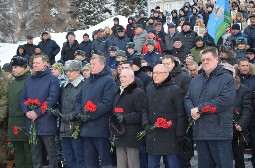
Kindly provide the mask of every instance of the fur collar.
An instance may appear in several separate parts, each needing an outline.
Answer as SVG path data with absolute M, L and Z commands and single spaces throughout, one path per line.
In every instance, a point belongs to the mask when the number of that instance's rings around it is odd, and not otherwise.
M 66 87 L 69 83 L 73 85 L 75 87 L 77 87 L 84 79 L 82 75 L 79 75 L 75 80 L 71 81 L 67 80 L 64 84 L 63 86 Z
M 132 83 L 126 87 L 125 87 L 123 92 L 128 92 L 126 93 L 131 94 L 134 89 L 137 88 L 137 84 L 134 82 Z M 120 94 L 121 93 L 121 89 L 119 88 L 117 93 Z M 120 85 L 120 87 L 121 87 L 121 86 Z

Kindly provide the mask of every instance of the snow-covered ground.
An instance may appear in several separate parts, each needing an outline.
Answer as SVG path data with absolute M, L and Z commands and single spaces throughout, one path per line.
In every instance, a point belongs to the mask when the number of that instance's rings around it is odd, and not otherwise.
M 0 43 L 0 64 L 1 66 L 6 63 L 10 62 L 11 59 L 16 53 L 17 48 L 19 45 L 26 44 L 26 41 L 21 41 L 16 44 L 4 43 Z M 87 35 L 88 33 L 91 39 L 92 37 L 92 33 L 94 30 L 98 30 L 100 28 L 105 28 L 103 27 L 108 26 L 111 28 L 113 25 L 113 17 L 112 17 L 86 30 L 79 30 L 75 31 L 76 39 L 79 43 L 82 42 L 83 38 L 83 34 L 87 33 Z M 67 33 L 68 32 L 63 32 L 61 33 L 51 33 L 52 39 L 56 41 L 59 46 L 62 47 L 63 43 L 66 41 L 65 37 Z M 123 16 L 117 15 L 119 16 L 114 16 L 117 17 L 118 17 L 120 22 L 120 25 L 122 25 L 125 27 L 127 24 L 127 18 L 124 16 Z M 36 45 L 41 41 L 40 38 L 41 37 L 35 37 L 34 40 L 34 44 Z M 60 53 L 56 56 L 56 60 L 58 60 L 60 57 Z

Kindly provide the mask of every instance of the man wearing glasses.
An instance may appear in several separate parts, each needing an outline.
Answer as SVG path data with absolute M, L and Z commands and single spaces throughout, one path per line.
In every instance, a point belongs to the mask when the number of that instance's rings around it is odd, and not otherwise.
M 115 46 L 119 48 L 119 50 L 127 51 L 126 50 L 126 46 L 129 41 L 130 43 L 130 39 L 127 37 L 126 37 L 125 33 L 125 29 L 124 27 L 120 25 L 117 30 L 117 36 L 115 36 L 112 40 L 112 46 Z
M 169 70 L 164 64 L 159 64 L 154 67 L 153 72 L 153 84 L 148 86 L 146 90 L 147 107 L 142 116 L 142 124 L 144 125 L 146 133 L 146 151 L 148 154 L 148 168 L 152 168 L 159 167 L 160 161 L 161 156 L 166 156 L 168 163 L 168 167 L 180 168 L 179 158 L 178 156 L 180 148 L 179 144 L 182 140 L 185 133 L 184 117 L 184 113 L 183 100 L 184 96 L 181 90 L 174 82 L 169 74 Z M 152 131 L 151 127 L 156 123 L 157 118 L 164 118 L 167 122 L 171 121 L 173 125 L 168 128 L 158 128 Z

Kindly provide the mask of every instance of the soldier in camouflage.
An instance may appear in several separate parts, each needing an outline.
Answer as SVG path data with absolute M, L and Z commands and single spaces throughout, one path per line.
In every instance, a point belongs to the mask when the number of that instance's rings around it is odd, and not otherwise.
M 9 81 L 5 75 L 0 66 L 0 168 L 4 168 L 7 162 L 7 155 L 5 151 L 6 151 L 6 145 L 5 140 L 7 128 L 7 119 L 6 121 L 7 113 L 8 102 L 7 97 L 7 92 Z

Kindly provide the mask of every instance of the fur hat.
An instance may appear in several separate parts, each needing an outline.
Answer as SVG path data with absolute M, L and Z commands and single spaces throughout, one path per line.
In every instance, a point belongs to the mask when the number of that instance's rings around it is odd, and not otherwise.
M 87 64 L 83 66 L 82 71 L 87 70 L 91 71 L 91 68 L 89 63 L 87 63 Z
M 236 42 L 237 46 L 239 44 L 247 44 L 247 39 L 243 37 L 237 37 Z
M 12 73 L 12 65 L 9 63 L 5 63 L 2 68 L 3 71 L 7 72 Z
M 14 56 L 11 60 L 10 64 L 12 65 L 10 66 L 16 66 L 25 67 L 26 68 L 28 64 L 28 60 L 26 58 L 19 56 Z
M 134 49 L 135 48 L 135 44 L 132 42 L 128 42 L 126 45 L 126 49 L 130 48 Z
M 57 69 L 60 73 L 61 75 L 64 71 L 64 67 L 62 63 L 55 63 L 50 67 Z
M 155 41 L 152 39 L 147 39 L 146 42 L 146 47 L 147 45 L 151 45 L 155 46 Z
M 81 61 L 73 60 L 70 60 L 66 61 L 64 66 L 64 70 L 79 71 L 83 70 L 82 69 L 82 65 Z
M 125 51 L 121 50 L 117 50 L 115 53 L 117 58 L 117 56 L 121 56 L 126 57 L 126 55 Z
M 121 136 L 121 135 L 125 134 L 125 127 L 123 123 L 119 122 L 119 121 L 116 115 L 112 115 L 109 120 L 109 126 L 112 133 L 117 136 Z
M 112 51 L 117 52 L 115 51 L 119 50 L 119 48 L 115 46 L 110 46 L 108 50 L 109 52 Z
M 85 57 L 85 52 L 81 50 L 77 50 L 74 52 L 74 56 L 81 55 L 83 57 Z
M 102 52 L 99 50 L 92 50 L 91 54 L 95 54 L 101 56 L 102 56 Z

